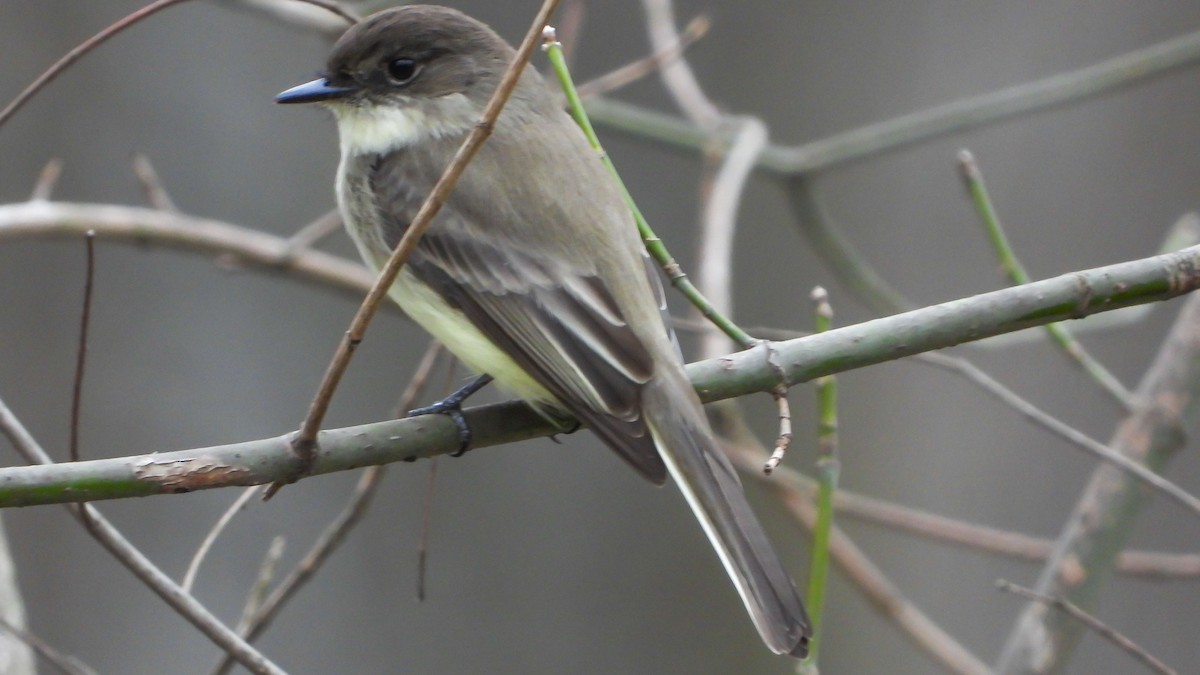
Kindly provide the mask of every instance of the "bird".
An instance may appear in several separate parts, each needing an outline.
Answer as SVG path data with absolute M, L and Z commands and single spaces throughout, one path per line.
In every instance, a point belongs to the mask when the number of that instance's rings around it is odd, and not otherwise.
M 535 69 L 526 67 L 492 131 L 405 264 L 388 295 L 484 381 L 491 379 L 556 423 L 577 419 L 648 481 L 661 486 L 671 475 L 710 540 L 766 646 L 777 654 L 806 657 L 813 628 L 796 587 L 748 503 L 735 470 L 718 443 L 690 381 L 669 319 L 660 273 L 647 254 L 626 201 L 597 154 Z M 408 5 L 376 13 L 349 28 L 333 47 L 321 77 L 278 94 L 278 103 L 320 103 L 334 114 L 341 143 L 335 195 L 347 229 L 367 265 L 380 270 L 462 142 L 473 129 L 516 51 L 487 25 L 455 9 L 431 5 Z

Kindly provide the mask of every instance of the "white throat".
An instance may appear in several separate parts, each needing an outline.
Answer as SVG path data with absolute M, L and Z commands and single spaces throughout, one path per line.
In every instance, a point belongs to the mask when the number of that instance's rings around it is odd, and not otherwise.
M 436 138 L 468 129 L 474 122 L 474 111 L 468 99 L 461 92 L 423 101 L 418 105 L 378 105 L 362 106 L 334 104 L 330 106 L 337 118 L 342 155 L 351 156 L 362 154 L 382 154 L 401 149 L 428 138 Z

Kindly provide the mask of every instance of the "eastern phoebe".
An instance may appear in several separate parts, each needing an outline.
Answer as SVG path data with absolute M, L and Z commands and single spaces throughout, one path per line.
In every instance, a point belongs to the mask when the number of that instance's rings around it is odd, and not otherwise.
M 493 131 L 409 259 L 389 295 L 473 370 L 485 374 L 553 419 L 574 415 L 648 480 L 661 485 L 671 473 L 724 564 L 764 641 L 776 653 L 805 657 L 811 628 L 797 590 L 747 503 L 735 471 L 717 443 L 687 376 L 669 324 L 661 281 L 640 240 L 629 209 L 595 152 L 535 71 L 527 68 Z M 448 7 L 409 5 L 375 14 L 347 31 L 336 43 L 322 78 L 279 93 L 277 103 L 322 103 L 336 114 L 342 150 L 335 191 L 346 226 L 368 266 L 380 268 L 482 112 L 515 51 L 486 25 Z

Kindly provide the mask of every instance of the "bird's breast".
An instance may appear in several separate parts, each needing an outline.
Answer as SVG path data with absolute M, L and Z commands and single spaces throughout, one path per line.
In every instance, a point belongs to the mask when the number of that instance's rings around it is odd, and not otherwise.
M 523 400 L 544 406 L 559 407 L 557 399 L 480 331 L 458 308 L 451 305 L 434 289 L 420 279 L 407 267 L 400 272 L 388 295 L 418 324 L 437 339 L 474 372 L 490 374 L 498 384 Z M 339 208 L 347 230 L 368 267 L 377 273 L 385 264 L 392 251 L 386 242 L 382 220 L 370 186 L 369 174 L 355 159 L 343 157 L 338 173 L 337 193 Z

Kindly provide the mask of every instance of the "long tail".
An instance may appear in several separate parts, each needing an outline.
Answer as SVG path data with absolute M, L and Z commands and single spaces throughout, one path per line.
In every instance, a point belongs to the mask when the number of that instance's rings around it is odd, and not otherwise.
M 682 372 L 659 372 L 643 391 L 643 411 L 657 446 L 670 472 L 705 531 L 730 576 L 763 640 L 773 652 L 802 658 L 807 655 L 811 625 L 798 592 L 745 498 L 740 482 L 729 460 L 717 445 L 697 398 Z

